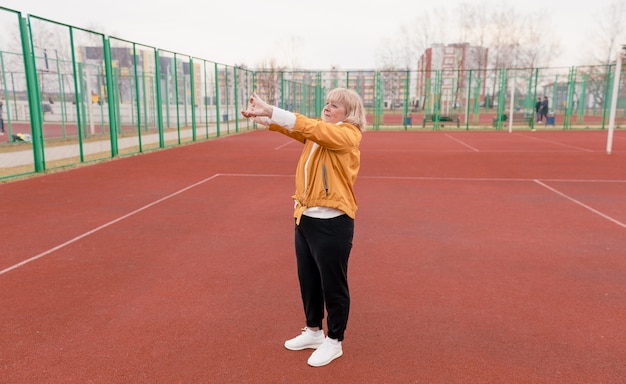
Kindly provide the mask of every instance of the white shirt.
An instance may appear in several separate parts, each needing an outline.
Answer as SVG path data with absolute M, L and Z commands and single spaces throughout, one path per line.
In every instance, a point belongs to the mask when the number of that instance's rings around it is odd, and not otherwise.
M 271 122 L 281 126 L 291 131 L 293 130 L 296 120 L 296 116 L 291 112 L 275 107 L 273 107 Z M 328 219 L 340 216 L 344 214 L 344 212 L 334 208 L 317 206 L 308 208 L 302 214 L 309 217 L 324 219 Z M 314 143 L 308 157 L 304 167 L 305 187 L 306 187 L 308 179 L 308 164 L 310 159 L 319 146 L 317 143 Z

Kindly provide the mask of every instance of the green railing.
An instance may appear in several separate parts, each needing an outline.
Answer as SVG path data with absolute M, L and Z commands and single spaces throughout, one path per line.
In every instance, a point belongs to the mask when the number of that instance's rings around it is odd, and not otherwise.
M 240 132 L 254 128 L 252 123 L 239 115 L 253 89 L 254 72 L 144 45 L 30 15 L 26 17 L 16 11 L 0 7 L 0 80 L 0 108 L 4 135 L 0 136 L 0 178 L 12 177 L 124 155 L 144 152 Z
M 240 115 L 253 91 L 271 103 L 308 116 L 319 116 L 324 105 L 324 96 L 332 87 L 352 88 L 361 95 L 367 110 L 369 129 L 465 129 L 566 129 L 588 128 L 603 129 L 607 127 L 616 65 L 561 68 L 525 68 L 465 70 L 413 71 L 346 70 L 318 71 L 263 69 L 252 70 L 226 65 L 109 36 L 31 15 L 24 17 L 20 12 L 0 7 L 0 116 L 5 133 L 0 138 L 0 179 L 185 144 L 254 129 L 253 124 Z M 626 76 L 622 75 L 617 98 L 617 127 L 626 126 Z M 535 101 L 545 96 L 550 99 L 550 125 L 537 122 Z

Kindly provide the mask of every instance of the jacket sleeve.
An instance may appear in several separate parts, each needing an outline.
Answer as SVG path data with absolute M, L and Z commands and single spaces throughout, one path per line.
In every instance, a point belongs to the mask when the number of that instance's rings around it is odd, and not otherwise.
M 292 131 L 293 134 L 300 134 L 307 140 L 311 140 L 326 148 L 339 151 L 344 150 L 350 150 L 359 146 L 361 138 L 361 133 L 359 129 L 351 124 L 345 123 L 336 124 L 332 123 L 328 123 L 318 119 L 309 118 L 296 113 L 296 122 Z
M 274 131 L 279 132 L 291 138 L 301 142 L 301 143 L 305 143 L 306 139 L 301 133 L 297 132 L 291 131 L 279 125 L 275 124 L 271 124 L 268 128 L 270 131 Z

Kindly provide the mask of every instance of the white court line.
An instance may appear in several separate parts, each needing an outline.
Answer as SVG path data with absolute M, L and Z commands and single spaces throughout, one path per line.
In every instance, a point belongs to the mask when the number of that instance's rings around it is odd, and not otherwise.
M 67 246 L 95 233 L 110 226 L 136 214 L 164 201 L 180 194 L 186 191 L 209 181 L 219 176 L 219 173 L 198 182 L 173 193 L 126 214 L 104 224 L 98 227 L 73 238 L 59 245 L 21 262 L 0 271 L 0 275 L 4 274 L 10 271 L 18 268 L 33 261 L 37 260 L 43 257 Z
M 429 177 L 407 176 L 358 176 L 356 180 L 363 179 L 373 179 L 406 180 L 433 181 L 495 181 L 500 182 L 504 181 L 509 182 L 526 182 L 533 181 L 533 179 L 515 178 L 481 178 L 459 177 Z
M 226 173 L 220 173 L 219 176 L 228 177 L 288 177 L 292 178 L 295 177 L 294 174 L 242 174 L 238 173 L 236 174 Z
M 588 152 L 596 152 L 593 150 L 589 149 L 570 145 L 550 140 L 542 139 L 528 135 L 519 135 L 517 136 L 522 136 L 529 139 L 542 142 L 563 146 L 569 148 L 580 150 Z
M 595 209 L 557 190 L 545 184 L 540 181 L 535 179 L 534 182 L 555 193 L 562 197 L 563 197 L 598 215 L 603 218 L 612 222 L 626 229 L 626 224 L 623 223 Z
M 589 179 L 543 179 L 543 181 L 552 182 L 564 182 L 585 183 L 626 183 L 626 179 L 619 180 L 615 180 Z
M 173 193 L 117 218 L 52 248 L 28 259 L 0 271 L 0 275 L 4 274 L 43 257 L 67 246 L 136 214 L 164 201 L 209 181 L 219 176 L 238 177 L 295 177 L 291 174 L 233 174 L 223 173 L 221 174 L 216 174 Z M 543 183 L 536 179 L 512 178 L 478 178 L 410 177 L 386 176 L 359 176 L 359 179 L 379 179 L 412 180 L 453 181 L 470 181 L 525 182 L 532 181 L 587 209 L 596 214 L 622 227 L 626 228 L 625 224 L 602 213 L 582 203 Z M 548 181 L 569 182 L 626 182 L 626 180 L 587 180 L 565 179 L 551 179 Z
M 448 134 L 445 134 L 445 136 L 455 141 L 472 150 L 476 152 L 480 152 L 479 150 L 465 143 L 464 142 L 453 137 Z
M 506 182 L 525 182 L 536 181 L 536 179 L 530 178 L 495 178 L 459 177 L 430 177 L 408 176 L 358 176 L 358 179 L 388 179 L 399 180 L 442 181 L 483 181 Z M 626 183 L 626 179 L 621 180 L 603 179 L 544 179 L 544 181 L 555 182 L 589 183 Z
M 292 142 L 293 144 L 293 140 L 291 140 L 289 141 L 284 144 L 274 148 L 274 150 L 278 150 L 281 149 L 286 146 L 291 144 Z

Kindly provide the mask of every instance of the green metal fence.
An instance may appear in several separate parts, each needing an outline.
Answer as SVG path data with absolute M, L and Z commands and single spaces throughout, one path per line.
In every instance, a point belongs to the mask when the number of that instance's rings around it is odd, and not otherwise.
M 344 87 L 356 90 L 362 97 L 367 110 L 369 129 L 437 130 L 444 129 L 604 129 L 608 124 L 613 85 L 617 69 L 615 65 L 562 68 L 525 68 L 470 70 L 411 71 L 343 70 L 322 71 L 252 70 L 230 66 L 109 36 L 0 7 L 0 122 L 5 132 L 0 137 L 0 179 L 194 142 L 253 129 L 253 123 L 240 117 L 250 95 L 255 92 L 272 104 L 309 116 L 319 116 L 324 105 L 324 96 L 331 88 Z M 626 76 L 622 75 L 617 98 L 617 127 L 626 126 Z M 536 99 L 549 97 L 549 119 L 537 122 Z
M 325 72 L 281 71 L 255 71 L 255 90 L 270 102 L 294 111 L 311 115 L 319 114 L 323 105 L 323 98 L 327 91 L 336 87 L 346 87 L 356 90 L 362 97 L 368 113 L 368 122 L 373 129 L 486 129 L 500 130 L 505 128 L 526 129 L 546 128 L 551 129 L 606 128 L 616 65 L 563 68 L 517 68 L 493 70 L 419 71 L 329 71 Z M 618 124 L 625 125 L 626 93 L 626 82 L 622 77 L 618 98 Z M 535 107 L 536 99 L 548 97 L 549 107 L 548 118 L 538 122 L 539 116 Z
M 25 17 L 18 11 L 0 8 L 0 114 L 3 133 L 0 137 L 0 178 L 12 177 L 124 155 L 144 152 L 250 130 L 254 127 L 249 120 L 240 117 L 253 88 L 254 72 L 144 45 L 30 15 Z

